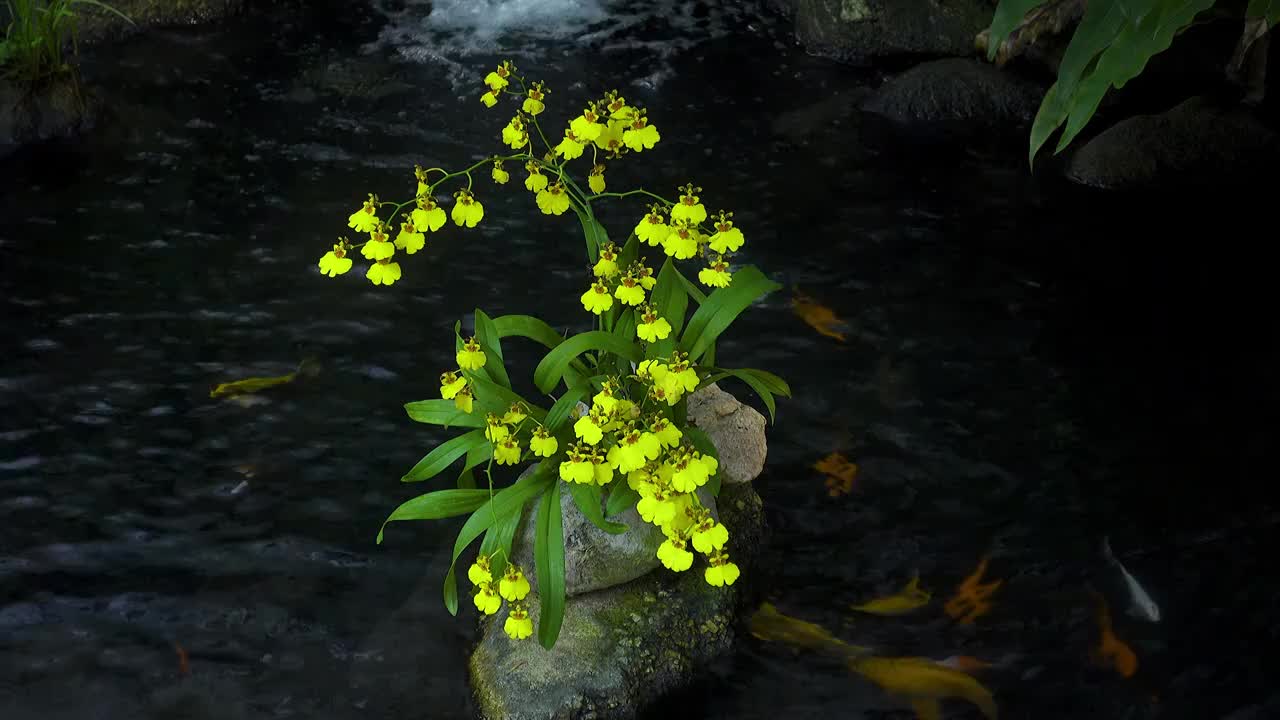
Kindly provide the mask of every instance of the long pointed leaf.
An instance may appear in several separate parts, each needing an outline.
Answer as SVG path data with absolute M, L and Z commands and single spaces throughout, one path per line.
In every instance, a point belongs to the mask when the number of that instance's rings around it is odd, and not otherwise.
M 627 525 L 606 520 L 603 510 L 603 497 L 600 486 L 576 483 L 567 483 L 568 487 L 576 506 L 590 522 L 598 528 L 610 534 L 621 534 L 627 531 Z
M 406 403 L 404 407 L 409 417 L 414 421 L 429 424 L 440 425 L 446 427 L 485 427 L 484 417 L 473 413 L 469 414 L 457 409 L 453 400 L 427 400 Z
M 510 559 L 513 539 L 523 512 L 524 504 L 521 503 L 499 518 L 497 523 L 490 526 L 486 531 L 479 550 L 480 554 L 490 556 L 491 560 L 490 569 L 493 577 L 497 578 L 505 572 L 506 566 Z
M 703 302 L 690 320 L 681 339 L 681 345 L 687 348 L 691 359 L 695 361 L 707 351 L 720 335 L 736 318 L 743 311 L 759 298 L 782 286 L 768 278 L 753 266 L 747 266 L 737 271 L 728 287 L 717 289 Z
M 494 494 L 493 498 L 476 509 L 464 524 L 454 544 L 450 567 L 445 580 L 444 594 L 446 607 L 453 616 L 457 614 L 457 598 L 455 568 L 457 560 L 469 545 L 489 528 L 497 519 L 551 487 L 555 478 L 549 470 L 549 464 L 544 462 L 538 466 L 536 471 Z
M 483 429 L 476 429 L 444 442 L 431 451 L 401 478 L 401 482 L 420 482 L 430 479 L 447 468 L 460 457 L 469 453 L 472 449 L 489 442 L 485 437 Z
M 555 482 L 548 493 L 543 495 L 538 510 L 534 553 L 541 608 L 538 631 L 539 643 L 549 651 L 554 645 L 562 625 L 565 600 L 565 570 L 564 545 L 560 499 L 561 482 Z
M 535 369 L 534 377 L 535 385 L 543 392 L 551 392 L 560 381 L 572 360 L 585 352 L 599 350 L 614 353 L 634 362 L 640 360 L 643 356 L 638 345 L 618 338 L 610 333 L 602 331 L 589 331 L 569 338 L 547 354 Z
M 499 333 L 492 319 L 478 308 L 474 312 L 474 318 L 477 339 L 486 355 L 486 363 L 484 367 L 495 382 L 507 388 L 512 387 L 508 374 L 505 368 Z
M 425 494 L 411 499 L 403 503 L 390 514 L 381 526 L 376 539 L 378 544 L 383 543 L 385 527 L 389 523 L 395 521 L 443 519 L 471 512 L 487 502 L 489 498 L 488 490 L 445 489 Z

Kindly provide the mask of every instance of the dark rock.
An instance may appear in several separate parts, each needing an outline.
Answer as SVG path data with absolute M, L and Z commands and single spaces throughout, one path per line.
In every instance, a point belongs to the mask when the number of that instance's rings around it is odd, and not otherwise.
M 862 111 L 879 117 L 908 134 L 951 138 L 968 136 L 978 132 L 1000 130 L 1027 125 L 1034 118 L 1044 90 L 1037 85 L 978 60 L 966 59 L 945 59 L 925 63 L 917 66 L 881 86 L 862 105 Z
M 711 661 L 728 653 L 734 638 L 735 617 L 744 581 L 748 578 L 764 534 L 762 503 L 749 482 L 725 487 L 718 500 L 722 519 L 731 532 L 729 551 L 744 575 L 731 587 L 709 587 L 698 565 L 683 573 L 655 571 L 622 586 L 578 596 L 566 603 L 563 625 L 556 646 L 548 652 L 532 638 L 514 642 L 502 631 L 503 613 L 484 620 L 484 636 L 468 663 L 481 714 L 487 718 L 556 720 L 632 718 L 663 695 L 691 684 Z M 539 608 L 534 593 L 529 609 L 536 621 Z
M 1225 108 L 1197 96 L 1161 114 L 1136 116 L 1120 121 L 1087 142 L 1072 154 L 1066 165 L 1065 175 L 1075 182 L 1092 187 L 1114 189 L 1203 186 L 1246 183 L 1250 174 L 1273 166 L 1280 157 L 1280 138 L 1249 112 L 1239 108 Z
M 878 59 L 906 56 L 961 56 L 973 54 L 976 35 L 989 25 L 993 14 L 993 5 L 987 0 L 798 0 L 795 19 L 797 39 L 812 53 L 855 64 L 868 64 Z
M 249 0 L 111 0 L 109 4 L 132 21 L 128 22 L 115 13 L 98 7 L 83 4 L 77 8 L 80 36 L 82 40 L 90 42 L 120 38 L 149 27 L 158 27 L 194 25 L 222 19 L 241 13 L 250 6 Z
M 85 96 L 74 80 L 69 77 L 53 81 L 40 89 L 29 92 L 0 80 L 0 159 L 13 153 L 23 146 L 52 139 L 70 136 L 91 125 L 98 108 L 97 102 Z

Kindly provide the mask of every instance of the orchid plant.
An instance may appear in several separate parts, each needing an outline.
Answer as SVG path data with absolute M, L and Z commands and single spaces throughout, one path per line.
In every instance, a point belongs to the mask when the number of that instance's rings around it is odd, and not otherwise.
M 332 277 L 350 271 L 356 251 L 370 263 L 365 276 L 376 285 L 390 285 L 402 278 L 398 254 L 415 255 L 450 219 L 457 228 L 473 228 L 486 217 L 474 180 L 484 167 L 493 183 L 507 185 L 510 165 L 525 169 L 524 185 L 543 214 L 557 216 L 572 210 L 580 220 L 592 276 L 580 302 L 592 318 L 592 330 L 564 338 L 543 320 L 527 315 L 490 316 L 476 309 L 473 334 L 463 338 L 460 322 L 454 324 L 455 367 L 440 375 L 440 398 L 405 404 L 411 420 L 466 430 L 435 448 L 401 478 L 406 482 L 428 481 L 462 460 L 458 487 L 430 492 L 403 503 L 383 522 L 436 519 L 470 514 L 456 540 L 444 585 L 444 602 L 453 615 L 458 609 L 456 562 L 473 541 L 481 539 L 478 556 L 466 573 L 478 611 L 493 616 L 506 604 L 505 632 L 519 640 L 535 633 L 528 598 L 533 590 L 524 569 L 511 561 L 511 544 L 525 505 L 537 502 L 534 559 L 541 610 L 537 625 L 539 642 L 550 650 L 559 634 L 565 602 L 561 493 L 567 491 L 582 514 L 603 531 L 617 534 L 627 527 L 608 519 L 631 507 L 666 535 L 656 554 L 663 565 L 676 573 L 692 568 L 696 553 L 704 557 L 703 578 L 714 587 L 732 585 L 741 573 L 726 551 L 730 533 L 698 499 L 699 487 L 719 494 L 719 453 L 706 434 L 686 421 L 687 395 L 728 376 L 739 379 L 757 393 L 773 418 L 776 395 L 790 396 L 788 383 L 766 370 L 717 367 L 715 341 L 748 306 L 778 286 L 752 265 L 730 270 L 732 257 L 745 243 L 729 212 L 707 213 L 698 187 L 686 183 L 674 201 L 646 190 L 605 191 L 608 164 L 653 149 L 662 137 L 643 109 L 631 106 L 614 90 L 589 103 L 568 122 L 558 143 L 548 140 L 541 123 L 549 91 L 542 82 L 527 83 L 507 60 L 486 76 L 480 102 L 491 108 L 511 96 L 520 106 L 500 134 L 510 150 L 457 171 L 415 167 L 416 193 L 404 203 L 385 202 L 372 194 L 348 219 L 349 228 L 369 237 L 358 245 L 343 237 L 318 261 L 321 272 Z M 548 348 L 533 374 L 534 385 L 552 401 L 546 408 L 515 393 L 504 362 L 503 340 L 523 336 Z M 610 241 L 594 210 L 602 201 L 644 197 L 650 204 L 621 247 Z M 537 465 L 504 488 L 494 482 L 493 468 L 528 463 Z M 677 268 L 676 261 L 700 261 L 698 280 L 711 291 L 704 292 Z M 592 161 L 583 183 L 570 172 L 589 149 Z M 656 273 L 643 251 L 652 248 L 666 256 Z M 472 472 L 483 467 L 488 487 L 476 488 Z M 454 185 L 452 206 L 446 216 L 442 191 Z M 535 140 L 546 150 L 535 154 Z

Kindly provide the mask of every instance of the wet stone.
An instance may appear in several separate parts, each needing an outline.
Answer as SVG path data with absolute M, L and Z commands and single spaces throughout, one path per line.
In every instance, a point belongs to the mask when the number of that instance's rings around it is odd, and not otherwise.
M 681 574 L 659 569 L 624 585 L 569 598 L 557 644 L 548 652 L 536 642 L 539 605 L 534 592 L 528 609 L 535 620 L 535 637 L 514 642 L 503 632 L 504 611 L 482 621 L 483 637 L 469 660 L 469 671 L 482 716 L 492 719 L 632 718 L 663 695 L 693 683 L 700 669 L 730 651 L 734 638 L 735 617 L 743 583 L 749 574 L 764 532 L 762 503 L 750 484 L 726 485 L 720 497 L 722 520 L 730 530 L 729 552 L 744 574 L 732 587 L 712 587 L 705 582 L 700 564 Z

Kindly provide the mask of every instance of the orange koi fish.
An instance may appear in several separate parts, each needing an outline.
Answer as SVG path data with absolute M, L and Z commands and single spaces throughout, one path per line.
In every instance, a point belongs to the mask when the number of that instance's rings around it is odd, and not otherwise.
M 895 594 L 874 599 L 862 604 L 851 606 L 852 610 L 874 614 L 890 616 L 904 614 L 929 604 L 932 595 L 919 587 L 920 578 L 917 574 L 901 591 Z
M 753 636 L 764 641 L 785 643 L 800 648 L 820 651 L 843 658 L 870 653 L 870 649 L 851 645 L 835 637 L 828 631 L 819 625 L 782 614 L 771 603 L 763 603 L 750 620 L 750 628 Z
M 1136 673 L 1138 662 L 1135 652 L 1114 634 L 1109 608 L 1105 600 L 1098 592 L 1090 590 L 1098 602 L 1098 620 L 1100 628 L 1100 644 L 1090 652 L 1095 663 L 1104 667 L 1113 667 L 1122 677 L 1129 678 Z
M 173 646 L 177 654 L 180 675 L 185 676 L 190 675 L 190 669 L 188 653 L 181 645 L 174 641 Z
M 942 665 L 928 658 L 906 657 L 902 658 L 859 657 L 848 660 L 849 667 L 882 688 L 885 692 L 908 702 L 920 720 L 941 720 L 941 700 L 952 698 L 963 699 L 973 704 L 990 720 L 997 719 L 997 707 L 990 691 L 968 674 Z
M 975 571 L 958 586 L 954 596 L 944 606 L 945 612 L 953 618 L 957 618 L 961 624 L 971 624 L 979 617 L 987 613 L 991 607 L 989 597 L 1002 585 L 1003 579 L 984 585 L 979 583 L 988 566 L 989 556 L 984 555 Z
M 853 483 L 858 471 L 858 466 L 850 461 L 841 453 L 833 452 L 811 466 L 811 467 L 827 476 L 826 485 L 830 497 L 836 497 L 851 491 Z
M 845 326 L 844 322 L 837 317 L 831 309 L 818 303 L 813 298 L 793 290 L 791 305 L 794 312 L 810 326 L 822 334 L 844 343 L 846 336 L 835 328 Z

